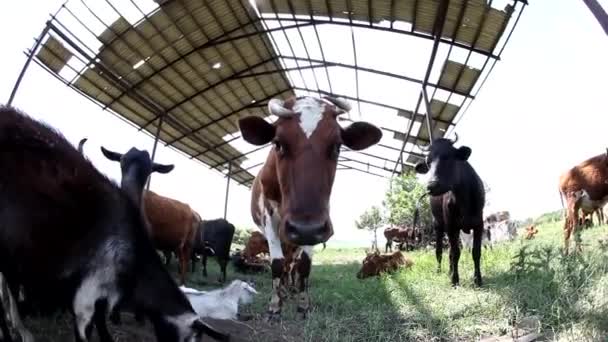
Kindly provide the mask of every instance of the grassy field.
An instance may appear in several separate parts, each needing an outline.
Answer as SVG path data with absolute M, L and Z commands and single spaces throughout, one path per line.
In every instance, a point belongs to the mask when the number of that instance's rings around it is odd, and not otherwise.
M 604 226 L 585 230 L 581 237 L 585 244 L 582 255 L 563 257 L 561 247 L 562 223 L 555 223 L 538 227 L 540 232 L 533 241 L 516 240 L 482 251 L 482 272 L 485 285 L 480 289 L 473 288 L 473 265 L 470 251 L 463 251 L 460 261 L 461 286 L 455 289 L 451 287 L 447 273 L 449 257 L 444 252 L 443 273 L 437 274 L 434 252 L 418 251 L 409 254 L 416 264 L 411 268 L 391 275 L 359 280 L 355 276 L 366 253 L 361 249 L 317 249 L 310 283 L 314 309 L 309 318 L 303 321 L 295 319 L 295 301 L 286 301 L 283 311 L 283 321 L 274 327 L 264 323 L 263 317 L 270 291 L 270 274 L 252 276 L 237 274 L 229 267 L 229 280 L 236 278 L 253 281 L 260 294 L 250 306 L 244 307 L 243 311 L 254 315 L 254 320 L 236 323 L 241 340 L 266 341 L 475 341 L 485 337 L 510 334 L 513 326 L 526 317 L 535 316 L 540 320 L 543 340 L 576 341 L 608 341 L 608 250 L 601 245 L 600 239 L 608 235 L 608 227 Z M 203 279 L 199 272 L 190 275 L 189 286 L 207 289 L 215 288 L 218 270 L 213 259 L 209 263 L 209 279 Z M 69 327 L 66 317 L 34 322 L 32 329 L 36 336 L 40 333 L 51 340 L 59 320 Z

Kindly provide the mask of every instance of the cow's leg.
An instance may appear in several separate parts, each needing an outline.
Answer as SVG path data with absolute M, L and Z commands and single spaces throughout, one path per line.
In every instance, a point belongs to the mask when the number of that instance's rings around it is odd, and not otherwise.
M 302 246 L 300 256 L 297 265 L 297 280 L 298 300 L 297 313 L 302 318 L 306 318 L 307 315 L 310 309 L 311 303 L 308 289 L 309 277 L 311 268 L 313 251 L 313 246 Z
M 193 252 L 190 259 L 191 259 L 191 273 L 193 273 L 195 272 L 195 268 L 197 260 L 196 257 L 196 253 Z
M 436 239 L 435 248 L 436 246 L 435 255 L 436 253 L 437 267 L 437 273 L 440 273 L 441 271 L 442 254 L 443 248 L 443 231 L 438 228 L 440 227 L 435 227 Z
M 578 224 L 578 209 L 575 204 L 576 199 L 573 195 L 569 194 L 567 196 L 567 213 L 565 222 L 564 227 L 564 251 L 567 256 L 569 253 L 569 241 L 572 234 Z
M 455 287 L 459 285 L 459 280 L 458 265 L 460 254 L 459 229 L 455 227 L 448 227 L 448 234 L 450 250 L 449 258 L 450 266 L 450 273 L 452 285 Z
M 187 244 L 182 246 L 181 246 L 178 251 L 178 257 L 180 266 L 179 268 L 181 285 L 185 285 L 186 274 L 188 268 L 188 264 L 190 257 L 191 250 Z
M 100 342 L 112 342 L 113 340 L 109 332 L 106 321 L 106 316 L 108 305 L 107 300 L 98 300 L 95 305 L 95 312 L 93 316 L 95 325 L 98 333 Z
M 206 253 L 203 253 L 202 256 L 201 260 L 203 268 L 202 270 L 204 278 L 208 276 L 207 271 L 207 257 Z
M 476 226 L 473 230 L 473 242 L 472 255 L 474 263 L 474 284 L 479 287 L 482 286 L 482 278 L 480 269 L 481 249 L 483 230 L 483 226 L 481 228 Z
M 223 284 L 226 280 L 226 268 L 228 259 L 223 257 L 219 257 L 216 253 L 216 258 L 218 263 L 220 267 L 221 273 L 221 277 L 219 278 L 219 282 Z
M 389 250 L 390 249 L 392 253 L 392 241 L 391 239 L 387 239 L 385 246 L 385 252 L 386 254 Z
M 169 266 L 171 261 L 172 256 L 172 252 L 170 251 L 163 251 L 163 252 L 165 259 L 165 266 Z
M 268 320 L 272 321 L 280 318 L 283 299 L 283 294 L 281 290 L 281 279 L 283 274 L 285 258 L 283 253 L 282 246 L 275 228 L 278 224 L 278 217 L 272 216 L 267 212 L 265 214 L 264 226 L 265 224 L 264 230 L 268 243 L 271 262 L 272 284 L 271 297 L 268 309 Z

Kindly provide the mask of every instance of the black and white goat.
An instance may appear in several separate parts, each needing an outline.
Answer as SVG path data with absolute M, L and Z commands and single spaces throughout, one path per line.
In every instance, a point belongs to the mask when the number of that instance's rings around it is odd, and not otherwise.
M 70 309 L 74 316 L 75 341 L 87 341 L 91 338 L 93 322 L 97 328 L 101 341 L 113 341 L 106 324 L 106 315 L 120 301 L 133 297 L 138 305 L 152 321 L 158 341 L 192 341 L 205 332 L 218 340 L 228 338 L 202 322 L 183 293 L 163 266 L 146 233 L 145 222 L 140 210 L 129 195 L 101 173 L 87 160 L 57 131 L 10 107 L 0 107 L 0 186 L 3 194 L 0 198 L 0 269 L 11 287 L 13 297 L 18 298 L 18 286 L 23 285 L 27 298 L 44 307 Z M 171 167 L 152 163 L 147 152 L 133 149 L 129 159 L 133 177 L 143 184 L 151 172 L 165 170 Z

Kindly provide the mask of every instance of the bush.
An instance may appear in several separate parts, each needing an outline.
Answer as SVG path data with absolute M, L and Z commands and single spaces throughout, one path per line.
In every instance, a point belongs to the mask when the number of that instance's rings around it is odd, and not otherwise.
M 244 246 L 255 229 L 247 227 L 236 227 L 235 232 L 233 239 L 233 244 L 240 245 Z

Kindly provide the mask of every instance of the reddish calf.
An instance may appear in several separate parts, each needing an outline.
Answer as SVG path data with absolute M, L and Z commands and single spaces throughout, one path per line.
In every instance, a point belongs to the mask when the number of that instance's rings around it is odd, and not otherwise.
M 533 239 L 538 232 L 538 230 L 534 225 L 530 225 L 532 226 L 527 227 L 525 231 L 524 237 L 526 240 L 530 240 Z
M 243 257 L 247 260 L 254 259 L 258 254 L 262 253 L 269 254 L 268 243 L 264 235 L 259 232 L 253 232 L 248 240 L 246 245 L 242 253 L 242 257 Z
M 357 278 L 362 279 L 379 275 L 386 272 L 390 273 L 395 271 L 402 267 L 408 268 L 413 265 L 413 261 L 399 251 L 397 251 L 391 254 L 379 254 L 377 251 L 367 255 L 363 261 L 361 269 L 357 274 Z
M 575 166 L 560 176 L 559 183 L 560 199 L 566 198 L 567 208 L 564 229 L 564 246 L 566 255 L 569 251 L 569 239 L 572 234 L 576 235 L 579 224 L 579 210 L 583 207 L 589 208 L 588 213 L 602 207 L 608 200 L 608 149 L 605 153 L 590 158 Z M 578 240 L 575 236 L 575 249 L 578 249 Z
M 386 239 L 385 254 L 390 249 L 392 252 L 392 242 L 398 242 L 400 248 L 404 243 L 407 250 L 421 240 L 421 230 L 410 227 L 389 227 L 384 230 L 384 235 Z

